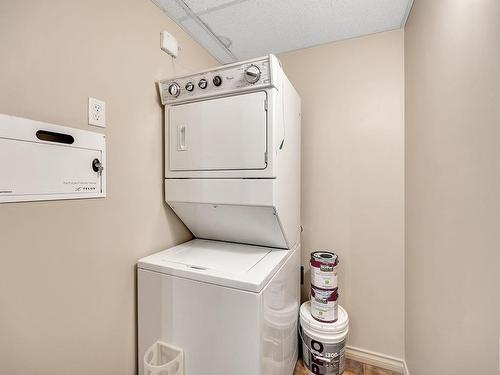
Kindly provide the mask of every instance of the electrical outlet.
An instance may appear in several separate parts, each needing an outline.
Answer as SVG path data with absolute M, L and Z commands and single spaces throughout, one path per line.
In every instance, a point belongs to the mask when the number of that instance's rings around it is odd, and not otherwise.
M 106 119 L 105 106 L 105 102 L 91 97 L 88 97 L 88 121 L 89 125 L 99 126 L 100 127 L 106 127 Z

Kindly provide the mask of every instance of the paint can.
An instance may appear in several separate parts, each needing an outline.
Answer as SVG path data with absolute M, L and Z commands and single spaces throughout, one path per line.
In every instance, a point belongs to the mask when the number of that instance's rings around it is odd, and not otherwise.
M 325 290 L 321 289 L 311 286 L 311 314 L 316 320 L 327 323 L 332 323 L 338 320 L 338 289 L 330 290 Z
M 300 309 L 300 324 L 299 333 L 302 341 L 303 361 L 309 375 L 340 375 L 344 373 L 345 363 L 345 351 L 348 332 L 348 326 L 349 320 L 347 312 L 340 306 L 338 306 L 338 320 L 333 323 L 325 323 L 317 321 L 311 314 L 311 306 L 310 302 L 305 302 Z
M 316 251 L 311 254 L 310 264 L 311 268 L 311 285 L 317 288 L 330 290 L 337 289 L 338 285 L 337 276 L 338 256 L 332 252 L 326 251 Z

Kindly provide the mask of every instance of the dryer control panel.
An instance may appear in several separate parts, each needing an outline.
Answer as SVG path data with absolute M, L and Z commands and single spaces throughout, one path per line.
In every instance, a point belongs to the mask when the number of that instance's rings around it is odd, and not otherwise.
M 159 88 L 163 105 L 187 101 L 239 91 L 249 91 L 277 85 L 273 81 L 275 74 L 273 74 L 273 65 L 279 63 L 275 56 L 271 55 L 264 58 L 223 66 L 212 70 L 176 78 L 164 80 L 159 82 Z

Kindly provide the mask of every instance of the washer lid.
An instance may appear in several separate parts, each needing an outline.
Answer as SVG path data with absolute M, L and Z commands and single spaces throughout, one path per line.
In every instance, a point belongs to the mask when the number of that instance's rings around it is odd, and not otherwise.
M 208 240 L 195 239 L 190 241 L 139 260 L 138 267 L 142 269 L 154 271 L 169 275 L 176 276 L 208 283 L 254 292 L 260 292 L 278 269 L 285 261 L 292 251 L 248 245 Z

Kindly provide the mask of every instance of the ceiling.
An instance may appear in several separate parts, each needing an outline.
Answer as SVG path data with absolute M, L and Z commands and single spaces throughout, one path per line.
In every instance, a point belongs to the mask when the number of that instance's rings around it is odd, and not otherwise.
M 405 24 L 413 0 L 152 0 L 178 24 L 222 63 L 228 63 L 273 53 L 275 54 L 326 43 L 399 28 Z

